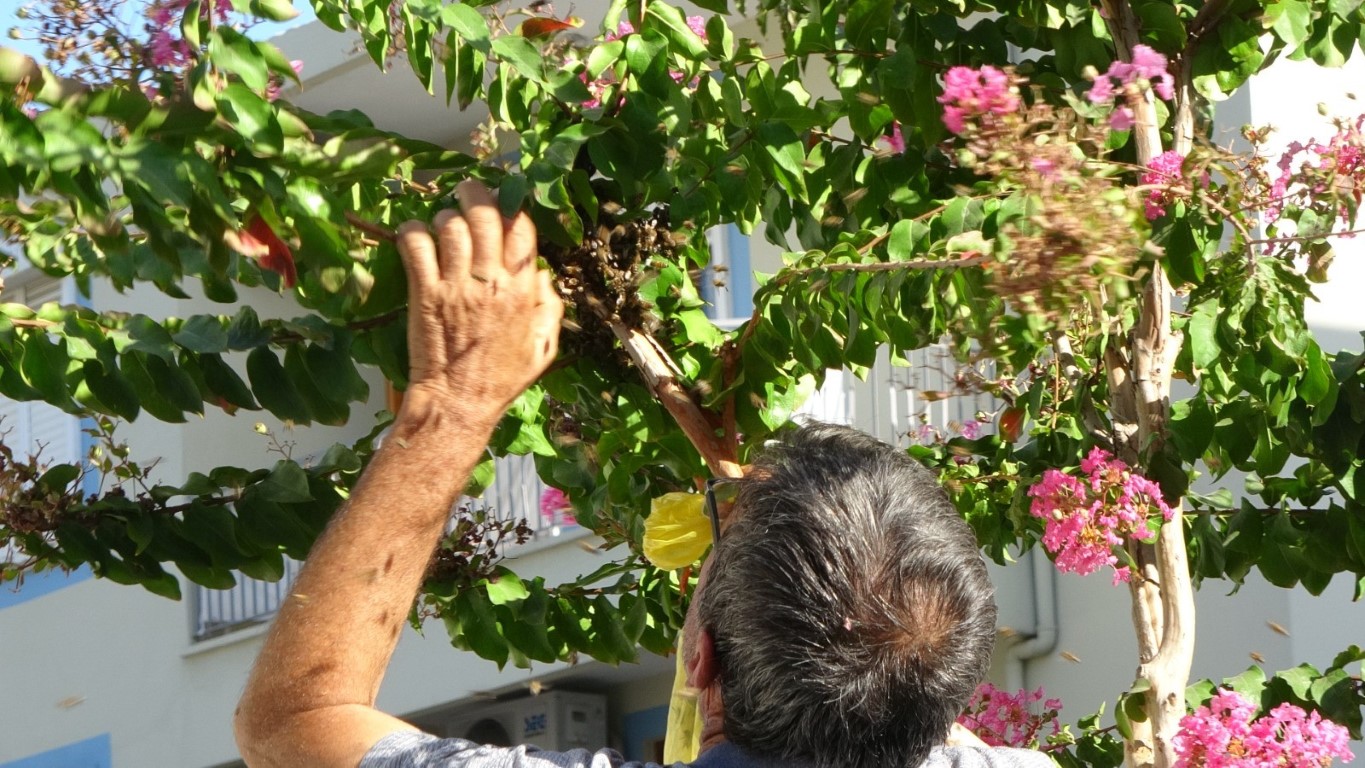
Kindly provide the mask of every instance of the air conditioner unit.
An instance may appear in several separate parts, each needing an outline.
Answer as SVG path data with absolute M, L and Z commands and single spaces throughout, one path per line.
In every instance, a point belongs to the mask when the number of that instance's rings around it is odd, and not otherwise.
M 466 739 L 477 743 L 510 746 L 529 744 L 548 750 L 563 751 L 578 748 L 597 750 L 606 747 L 607 732 L 606 699 L 604 695 L 561 691 L 549 691 L 539 695 L 485 705 L 455 714 L 446 723 L 445 736 Z

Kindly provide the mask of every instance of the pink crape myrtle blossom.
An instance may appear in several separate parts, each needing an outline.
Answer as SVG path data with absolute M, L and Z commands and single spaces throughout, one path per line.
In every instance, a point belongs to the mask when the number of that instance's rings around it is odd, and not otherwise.
M 605 73 L 595 80 L 589 81 L 587 73 L 581 73 L 580 78 L 586 86 L 591 96 L 589 100 L 582 102 L 583 109 L 593 109 L 602 106 L 602 98 L 610 85 L 616 81 L 613 73 Z M 637 32 L 630 20 L 621 20 L 614 31 L 607 32 L 603 41 L 608 42 L 622 39 Z M 706 20 L 701 16 L 688 16 L 685 20 L 688 28 L 704 42 L 708 39 L 705 30 Z M 686 76 L 682 71 L 670 70 L 670 76 L 676 83 L 682 83 Z M 693 90 L 699 82 L 699 78 L 695 78 L 686 86 Z
M 1331 191 L 1344 191 L 1351 196 L 1355 207 L 1360 205 L 1365 188 L 1365 115 L 1361 115 L 1353 120 L 1340 122 L 1338 130 L 1326 143 L 1311 140 L 1306 143 L 1296 141 L 1290 143 L 1276 164 L 1280 172 L 1270 189 L 1271 201 L 1267 209 L 1267 220 L 1273 222 L 1281 215 L 1286 202 L 1302 202 L 1306 199 Z M 1343 203 L 1336 212 L 1339 219 L 1345 221 L 1350 215 L 1350 209 Z
M 189 44 L 179 36 L 181 19 L 190 0 L 156 0 L 147 7 L 146 12 L 150 34 L 147 44 L 147 55 L 149 63 L 156 68 L 165 69 L 182 67 L 189 62 L 191 52 Z M 227 22 L 232 9 L 231 0 L 219 0 L 204 6 L 201 12 L 205 18 L 211 13 L 217 23 Z
M 1162 100 L 1171 100 L 1174 96 L 1174 78 L 1169 72 L 1167 59 L 1164 55 L 1145 45 L 1136 45 L 1133 50 L 1131 61 L 1114 60 L 1104 74 L 1096 76 L 1087 94 L 1088 100 L 1095 104 L 1111 104 L 1121 97 L 1123 101 L 1139 98 L 1147 86 Z M 1130 130 L 1134 124 L 1134 114 L 1129 104 L 1119 103 L 1110 115 L 1110 128 L 1117 131 Z
M 1172 739 L 1176 755 L 1175 768 L 1329 768 L 1335 758 L 1347 762 L 1354 758 L 1348 746 L 1349 734 L 1346 728 L 1323 718 L 1316 712 L 1310 713 L 1291 703 L 1282 703 L 1259 718 L 1255 718 L 1256 706 L 1240 694 L 1228 689 L 1219 689 L 1207 704 L 1182 718 L 1179 730 Z
M 542 525 L 576 525 L 576 519 L 570 512 L 571 504 L 566 494 L 558 488 L 548 487 L 541 496 L 539 505 Z
M 1141 177 L 1140 184 L 1144 186 L 1156 185 L 1160 186 L 1178 183 L 1183 177 L 1182 167 L 1185 156 L 1174 150 L 1168 150 L 1152 159 L 1148 165 L 1148 170 Z M 1174 198 L 1170 188 L 1158 188 L 1150 191 L 1145 202 L 1145 216 L 1151 222 L 1164 214 L 1167 206 Z
M 903 154 L 905 151 L 905 143 L 900 123 L 893 120 L 891 131 L 889 135 L 883 136 L 879 139 L 890 151 L 896 154 Z
M 943 441 L 943 435 L 938 428 L 928 423 L 923 423 L 919 427 L 912 429 L 907 432 L 907 437 L 920 444 L 927 445 L 932 445 Z
M 1126 464 L 1102 448 L 1094 447 L 1081 463 L 1083 479 L 1052 468 L 1027 491 L 1031 499 L 1030 514 L 1047 522 L 1042 542 L 1061 571 L 1087 575 L 1107 566 L 1114 567 L 1113 583 L 1126 582 L 1131 576 L 1129 567 L 1119 567 L 1114 550 L 1130 539 L 1147 541 L 1156 535 L 1149 523 L 1154 513 L 1169 521 L 1174 511 L 1166 504 L 1156 483 L 1130 470 Z
M 1037 748 L 1044 728 L 1051 725 L 1051 735 L 1059 732 L 1058 714 L 1063 706 L 1059 699 L 1051 698 L 1044 701 L 1044 688 L 1029 691 L 1023 688 L 1012 695 L 988 682 L 982 684 L 973 695 L 962 715 L 956 721 L 991 747 Z M 1031 706 L 1042 702 L 1042 713 L 1033 715 Z
M 283 81 L 277 77 L 272 78 L 266 89 L 265 95 L 268 101 L 273 102 L 278 99 L 283 83 Z M 302 60 L 290 60 L 290 65 L 296 75 L 301 74 L 304 64 Z
M 960 66 L 949 69 L 944 78 L 944 91 L 937 101 L 944 106 L 943 120 L 946 127 L 955 134 L 962 135 L 967 129 L 969 122 L 982 118 L 1007 115 L 1019 111 L 1020 100 L 1010 74 L 993 66 L 986 65 L 976 69 Z

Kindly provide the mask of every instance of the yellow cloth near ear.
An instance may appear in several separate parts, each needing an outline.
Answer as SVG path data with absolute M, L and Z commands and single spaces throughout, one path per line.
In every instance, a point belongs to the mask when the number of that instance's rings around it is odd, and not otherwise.
M 712 543 L 712 532 L 709 520 L 704 513 L 704 498 L 702 494 L 671 492 L 651 500 L 651 512 L 645 523 L 643 542 L 643 554 L 658 568 L 673 570 L 695 563 Z
M 688 688 L 684 661 L 681 651 L 676 656 L 676 673 L 669 707 L 663 757 L 663 764 L 670 765 L 676 762 L 689 763 L 696 759 L 699 753 L 702 725 L 696 692 Z
M 704 496 L 700 494 L 675 492 L 665 494 L 652 500 L 650 516 L 646 519 L 643 541 L 643 553 L 657 567 L 669 570 L 679 569 L 697 562 L 712 543 L 713 536 L 710 522 L 704 512 Z M 685 663 L 681 651 L 676 656 L 676 673 L 669 705 L 663 759 L 664 764 L 670 765 L 676 762 L 691 762 L 698 757 L 702 727 L 696 692 L 688 687 Z

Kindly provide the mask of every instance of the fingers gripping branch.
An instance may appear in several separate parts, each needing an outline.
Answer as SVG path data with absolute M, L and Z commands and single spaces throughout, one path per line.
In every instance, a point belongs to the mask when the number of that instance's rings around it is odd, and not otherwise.
M 410 380 L 409 397 L 424 406 L 453 407 L 464 413 L 496 411 L 494 419 L 547 368 L 557 351 L 558 327 L 564 309 L 547 273 L 535 267 L 535 230 L 525 213 L 508 222 L 503 219 L 490 193 L 477 182 L 463 182 L 458 189 L 462 212 L 444 211 L 435 218 L 436 238 L 420 223 L 410 222 L 400 227 L 397 242 L 408 275 Z

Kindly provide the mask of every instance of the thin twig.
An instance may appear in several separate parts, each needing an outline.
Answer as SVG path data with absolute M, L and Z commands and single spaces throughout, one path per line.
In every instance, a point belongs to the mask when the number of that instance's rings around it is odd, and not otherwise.
M 397 236 L 394 231 L 360 217 L 352 212 L 348 211 L 345 214 L 346 220 L 354 227 L 380 240 L 388 242 L 396 242 Z

